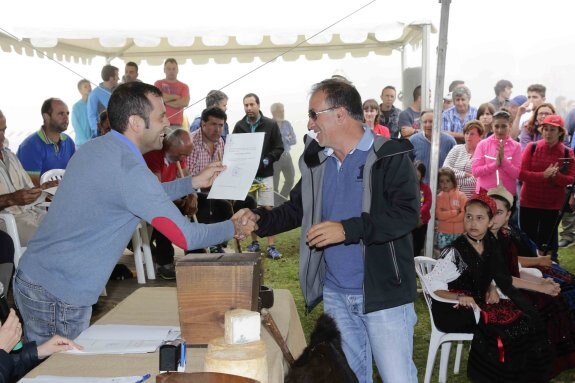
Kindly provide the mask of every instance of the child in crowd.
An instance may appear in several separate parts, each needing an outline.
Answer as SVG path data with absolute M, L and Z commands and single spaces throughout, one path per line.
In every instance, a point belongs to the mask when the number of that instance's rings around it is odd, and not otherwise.
M 417 227 L 412 232 L 414 252 L 414 256 L 418 256 L 423 248 L 424 247 L 428 223 L 431 217 L 430 212 L 432 201 L 432 194 L 429 185 L 422 181 L 426 173 L 426 168 L 422 161 L 415 161 L 414 164 L 419 182 L 420 192 L 420 218 Z
M 464 207 L 467 199 L 464 193 L 458 190 L 455 174 L 452 169 L 443 167 L 438 172 L 438 180 L 439 192 L 436 203 L 436 217 L 437 229 L 436 246 L 441 250 L 452 243 L 458 236 L 464 232 L 463 219 L 464 221 Z

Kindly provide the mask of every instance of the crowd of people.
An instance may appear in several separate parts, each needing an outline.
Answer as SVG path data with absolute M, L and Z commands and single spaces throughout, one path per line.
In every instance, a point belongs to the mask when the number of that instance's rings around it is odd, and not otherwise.
M 458 307 L 433 303 L 434 322 L 444 331 L 475 333 L 468 369 L 470 379 L 481 382 L 505 376 L 505 381 L 546 381 L 563 370 L 575 366 L 575 302 L 573 276 L 558 265 L 557 248 L 569 246 L 575 238 L 575 215 L 566 209 L 568 201 L 575 207 L 575 199 L 567 188 L 575 179 L 575 158 L 569 141 L 575 127 L 575 112 L 559 115 L 560 108 L 546 102 L 544 85 L 529 85 L 526 95 L 512 97 L 513 83 L 503 79 L 494 86 L 495 98 L 475 108 L 470 104 L 471 90 L 461 81 L 454 82 L 444 100 L 444 111 L 422 110 L 420 85 L 413 90 L 413 102 L 403 111 L 396 107 L 396 87 L 384 86 L 380 101 L 364 99 L 348 79 L 332 78 L 316 83 L 311 89 L 304 152 L 299 161 L 301 177 L 297 182 L 290 149 L 298 141 L 281 103 L 271 104 L 271 119 L 263 114 L 258 94 L 248 92 L 242 99 L 245 115 L 229 130 L 226 111 L 229 97 L 219 89 L 208 92 L 204 111 L 188 127 L 182 115 L 189 102 L 189 87 L 177 79 L 178 65 L 174 58 L 164 61 L 165 78 L 150 86 L 138 80 L 138 66 L 127 62 L 121 83 L 118 68 L 108 64 L 102 68 L 102 83 L 93 90 L 85 79 L 77 84 L 82 98 L 73 106 L 72 117 L 76 143 L 66 133 L 70 116 L 64 101 L 50 97 L 41 107 L 43 126 L 23 142 L 14 155 L 4 144 L 7 118 L 0 113 L 0 207 L 15 215 L 21 243 L 28 247 L 13 278 L 14 297 L 23 321 L 25 338 L 56 351 L 76 346 L 70 341 L 88 327 L 92 308 L 141 219 L 152 225 L 153 253 L 161 278 L 175 279 L 174 245 L 190 252 L 223 252 L 228 240 L 251 238 L 247 251 L 262 252 L 259 237 L 267 238 L 266 256 L 274 260 L 282 257 L 273 236 L 301 226 L 299 264 L 300 284 L 308 311 L 321 302 L 340 328 L 344 353 L 359 382 L 372 382 L 372 358 L 383 381 L 416 382 L 418 373 L 412 358 L 416 291 L 414 259 L 428 241 L 435 241 L 439 262 L 426 281 L 439 296 L 458 300 Z M 265 133 L 253 193 L 243 201 L 208 200 L 205 194 L 220 171 L 228 134 Z M 44 189 L 54 186 L 55 182 L 41 183 L 41 175 L 52 168 L 67 170 L 48 211 L 34 205 Z M 438 185 L 429 185 L 434 114 L 441 113 Z M 8 287 L 14 267 L 1 268 L 0 280 Z M 561 217 L 568 232 L 560 242 L 557 231 Z M 426 239 L 427 225 L 434 225 L 436 236 Z M 11 351 L 1 343 L 8 321 L 0 327 L 0 348 Z M 3 246 L 9 249 L 10 237 L 0 236 Z M 435 199 L 435 222 L 431 222 L 430 208 Z M 500 344 L 504 344 L 505 362 L 500 361 Z M 56 315 L 47 315 L 46 304 L 55 309 Z M 3 257 L 1 266 L 13 262 Z

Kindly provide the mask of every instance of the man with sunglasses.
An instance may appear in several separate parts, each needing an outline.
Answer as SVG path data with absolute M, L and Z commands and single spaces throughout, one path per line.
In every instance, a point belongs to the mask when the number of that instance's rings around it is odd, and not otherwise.
M 301 226 L 299 276 L 307 311 L 311 310 L 324 299 L 324 311 L 334 318 L 342 335 L 342 346 L 347 359 L 359 382 L 372 382 L 372 355 L 383 381 L 388 382 L 417 382 L 417 371 L 412 359 L 414 326 L 417 321 L 413 303 L 416 296 L 416 286 L 411 233 L 418 223 L 420 194 L 414 167 L 409 157 L 413 147 L 408 140 L 391 140 L 374 134 L 362 123 L 363 115 L 361 96 L 349 82 L 336 79 L 327 79 L 313 86 L 309 106 L 308 136 L 305 145 L 305 150 L 299 162 L 302 177 L 290 194 L 290 200 L 270 211 L 263 209 L 241 210 L 242 218 L 257 221 L 260 228 L 256 233 L 261 236 L 272 235 Z

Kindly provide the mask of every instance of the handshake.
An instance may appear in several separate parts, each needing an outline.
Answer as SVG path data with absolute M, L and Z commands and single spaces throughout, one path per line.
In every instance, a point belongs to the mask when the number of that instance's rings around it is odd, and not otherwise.
M 257 222 L 260 218 L 258 214 L 253 213 L 249 208 L 245 208 L 240 210 L 233 215 L 231 219 L 234 225 L 234 237 L 239 240 L 242 240 L 249 236 L 252 232 L 258 230 Z

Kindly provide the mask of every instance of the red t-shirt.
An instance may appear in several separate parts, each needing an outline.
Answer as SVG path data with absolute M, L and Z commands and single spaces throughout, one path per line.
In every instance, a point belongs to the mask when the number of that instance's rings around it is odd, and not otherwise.
M 149 169 L 154 173 L 159 173 L 161 178 L 161 182 L 167 182 L 175 180 L 178 177 L 176 161 L 168 164 L 165 158 L 165 154 L 163 150 L 155 150 L 144 154 L 144 158 Z M 185 160 L 180 162 L 183 170 L 186 165 Z

